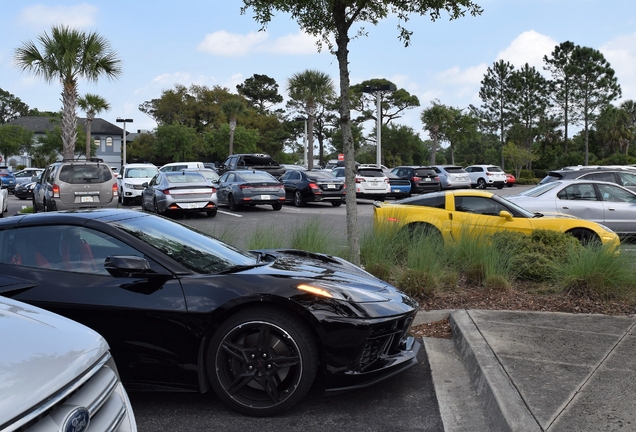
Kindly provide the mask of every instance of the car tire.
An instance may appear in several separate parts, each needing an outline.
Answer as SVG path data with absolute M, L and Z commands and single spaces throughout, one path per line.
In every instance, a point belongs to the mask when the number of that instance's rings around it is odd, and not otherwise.
M 25 200 L 28 198 L 24 197 L 17 197 L 21 200 Z
M 315 339 L 307 327 L 299 318 L 282 309 L 264 306 L 260 306 L 242 310 L 225 320 L 215 332 L 207 349 L 206 367 L 212 388 L 223 402 L 236 411 L 249 416 L 271 416 L 284 412 L 302 400 L 311 387 L 318 369 L 318 351 Z
M 282 203 L 278 202 L 277 203 L 273 203 L 272 206 L 273 210 L 278 211 L 282 209 Z
M 153 212 L 159 215 L 161 214 L 158 208 L 157 203 L 155 198 L 153 201 Z
M 35 198 L 34 196 L 32 199 L 32 201 L 33 213 L 37 213 L 38 212 L 37 209 Z
M 130 204 L 130 199 L 129 199 L 125 197 L 121 197 L 121 202 L 122 206 L 129 206 Z
M 514 185 L 514 183 L 507 183 L 507 187 L 513 187 Z
M 443 242 L 443 237 L 439 229 L 432 225 L 427 223 L 411 223 L 403 228 L 408 232 L 409 238 L 412 238 L 419 235 L 429 238 L 435 241 Z
M 294 194 L 294 203 L 296 207 L 304 207 L 305 205 L 305 203 L 302 198 L 301 192 L 298 190 L 296 190 Z
M 237 211 L 239 206 L 237 204 L 234 199 L 233 194 L 229 194 L 228 197 L 228 206 L 231 211 Z
M 342 205 L 342 200 L 337 200 L 339 201 L 332 201 L 331 204 L 333 207 L 338 207 Z
M 601 245 L 602 244 L 601 240 L 597 234 L 587 229 L 581 228 L 577 228 L 566 232 L 571 235 L 577 239 L 584 247 L 587 246 Z
M 497 185 L 497 187 L 496 185 L 497 189 L 503 189 L 504 185 L 502 184 L 503 185 Z
M 383 202 L 386 200 L 386 196 L 378 196 L 376 200 L 374 201 L 378 201 Z
M 217 210 L 213 210 L 211 211 L 207 211 L 206 213 L 207 217 L 216 217 L 217 213 Z
M 487 187 L 486 182 L 483 178 L 479 178 L 477 182 L 477 188 L 480 189 L 486 189 Z

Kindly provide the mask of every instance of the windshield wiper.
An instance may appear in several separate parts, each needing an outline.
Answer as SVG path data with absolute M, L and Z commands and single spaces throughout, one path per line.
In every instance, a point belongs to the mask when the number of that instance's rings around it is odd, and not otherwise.
M 247 265 L 239 265 L 231 266 L 217 272 L 213 273 L 214 274 L 224 274 L 240 272 L 246 270 L 267 265 L 267 263 L 261 262 L 256 262 L 258 263 Z

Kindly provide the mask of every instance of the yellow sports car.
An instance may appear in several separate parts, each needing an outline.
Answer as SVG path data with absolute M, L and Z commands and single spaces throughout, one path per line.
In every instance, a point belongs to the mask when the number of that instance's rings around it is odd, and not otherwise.
M 620 241 L 617 235 L 608 228 L 597 223 L 566 215 L 533 213 L 491 192 L 467 190 L 448 191 L 429 193 L 391 202 L 374 202 L 374 229 L 401 228 L 414 229 L 421 228 L 431 235 L 442 236 L 445 242 L 454 239 L 467 232 L 471 233 L 488 234 L 501 230 L 510 230 L 529 234 L 534 230 L 552 230 L 571 234 L 584 244 L 591 242 L 598 242 L 609 245 L 619 245 Z

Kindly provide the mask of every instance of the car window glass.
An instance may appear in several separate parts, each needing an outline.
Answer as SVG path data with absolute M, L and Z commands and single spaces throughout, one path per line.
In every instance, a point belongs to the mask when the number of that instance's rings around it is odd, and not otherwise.
M 620 172 L 622 173 L 618 173 L 621 180 L 623 186 L 636 186 L 636 175 L 635 175 L 631 173 L 624 172 Z
M 564 200 L 596 200 L 596 195 L 593 184 L 588 184 L 585 183 L 581 184 L 577 184 L 571 185 L 567 187 L 562 190 L 557 194 L 557 198 Z
M 600 184 L 598 185 L 603 201 L 616 202 L 623 202 L 636 203 L 636 194 L 631 193 L 628 191 L 619 187 L 611 185 L 602 185 Z
M 420 177 L 426 177 L 431 176 L 435 177 L 436 175 L 435 171 L 431 169 L 418 169 L 414 170 L 414 175 Z
M 104 275 L 110 275 L 104 267 L 106 257 L 114 255 L 143 256 L 143 254 L 109 235 L 84 227 L 64 225 L 54 226 L 26 227 L 2 231 L 0 235 L 0 243 L 4 249 L 0 253 L 0 262 L 28 267 Z
M 46 179 L 47 182 L 53 184 L 55 181 L 55 177 L 56 167 L 51 167 L 48 172 Z
M 358 175 L 364 177 L 384 177 L 384 173 L 380 170 L 374 169 L 367 169 L 363 168 L 358 170 Z
M 445 167 L 444 170 L 449 173 L 463 173 L 467 172 L 461 167 L 457 166 L 452 166 L 448 167 Z
M 402 200 L 398 200 L 399 204 L 404 204 L 445 209 L 446 195 L 443 193 L 431 193 L 426 195 L 410 197 Z
M 614 183 L 616 182 L 615 175 L 613 172 L 597 172 L 593 173 L 589 173 L 580 177 L 588 180 L 592 180 L 605 181 Z
M 170 174 L 166 175 L 166 179 L 168 183 L 175 184 L 187 183 L 206 182 L 206 179 L 201 174 L 192 172 L 180 172 L 178 173 Z
M 499 203 L 488 198 L 467 196 L 455 196 L 455 207 L 456 211 L 493 216 L 498 216 L 501 210 L 509 211 L 508 209 Z
M 488 168 L 487 166 L 487 171 L 492 172 L 499 172 L 503 173 L 504 172 L 500 167 L 496 166 L 489 166 Z

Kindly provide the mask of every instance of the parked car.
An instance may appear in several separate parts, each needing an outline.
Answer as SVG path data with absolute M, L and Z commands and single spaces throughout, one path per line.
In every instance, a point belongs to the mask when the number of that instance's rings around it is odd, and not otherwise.
M 286 201 L 294 203 L 298 207 L 302 207 L 308 202 L 330 202 L 332 206 L 340 206 L 344 201 L 346 191 L 344 181 L 333 176 L 330 171 L 309 171 L 289 170 L 280 178 L 280 182 L 284 185 Z
M 358 168 L 355 178 L 356 181 L 355 188 L 356 197 L 361 198 L 365 198 L 384 201 L 391 192 L 391 186 L 388 178 L 381 168 L 371 167 L 364 168 Z
M 84 161 L 73 160 L 56 162 L 47 167 L 33 189 L 33 212 L 111 207 L 117 207 L 119 194 L 116 179 L 108 165 L 102 162 Z
M 188 171 L 202 174 L 211 185 L 217 181 L 220 177 L 216 170 L 205 168 L 203 169 L 198 169 L 188 170 Z
M 4 216 L 4 213 L 8 212 L 8 188 L 3 185 L 0 185 L 0 218 Z
M 400 199 L 406 197 L 411 196 L 411 184 L 410 180 L 403 179 L 390 172 L 385 172 L 385 174 L 389 180 L 389 184 L 391 190 L 388 196 L 396 199 Z
M 441 184 L 439 175 L 432 167 L 426 166 L 399 166 L 394 168 L 391 172 L 400 178 L 408 180 L 411 182 L 411 194 L 418 194 L 432 192 L 441 190 Z
M 283 164 L 281 165 L 285 168 L 285 172 L 292 170 L 306 171 L 307 169 L 307 168 L 301 165 L 295 164 Z
M 564 180 L 573 180 L 577 179 L 586 180 L 593 180 L 611 182 L 625 187 L 636 192 L 636 169 L 633 167 L 618 167 L 614 166 L 610 167 L 598 166 L 588 167 L 590 166 L 581 166 L 579 167 L 572 167 L 560 170 L 549 171 L 546 176 L 538 184 L 543 184 L 555 181 Z
M 610 229 L 595 222 L 564 215 L 538 215 L 504 198 L 485 191 L 455 190 L 416 196 L 389 203 L 374 203 L 374 229 L 421 229 L 428 234 L 440 237 L 445 241 L 450 241 L 463 235 L 479 235 L 490 234 L 503 229 L 528 234 L 535 230 L 551 230 L 571 234 L 585 244 L 596 241 L 613 246 L 620 245 L 618 236 Z
M 26 200 L 28 199 L 33 200 L 33 192 L 37 183 L 41 177 L 44 171 L 42 171 L 36 176 L 32 177 L 30 182 L 24 182 L 18 183 L 14 191 L 14 196 L 22 200 Z
M 119 432 L 133 432 L 137 430 L 134 414 L 126 392 L 122 385 L 107 343 L 99 334 L 83 325 L 35 306 L 0 296 L 0 329 L 2 348 L 0 352 L 0 369 L 3 379 L 0 388 L 0 430 L 5 431 L 83 431 L 90 424 L 92 430 L 107 430 Z M 13 289 L 23 290 L 35 284 L 2 275 L 0 279 L 0 293 L 11 295 Z
M 16 187 L 22 183 L 29 183 L 34 180 L 31 179 L 45 170 L 42 168 L 24 168 L 14 174 L 15 179 L 16 183 Z
M 252 206 L 259 205 L 271 205 L 273 209 L 277 211 L 281 209 L 285 199 L 285 187 L 280 181 L 267 172 L 261 171 L 252 171 L 240 170 L 223 173 L 217 183 L 217 192 L 219 204 L 223 204 L 228 206 L 230 210 L 235 211 L 246 205 Z
M 246 170 L 253 170 L 266 172 L 277 178 L 283 175 L 286 171 L 285 167 L 273 159 L 270 155 L 264 154 L 233 154 L 228 157 L 221 165 L 218 169 L 219 175 L 229 171 Z
M 311 387 L 318 372 L 326 392 L 340 392 L 375 384 L 416 364 L 419 345 L 408 333 L 419 304 L 397 289 L 339 257 L 294 250 L 244 251 L 164 217 L 123 209 L 102 209 L 94 211 L 20 215 L 0 220 L 0 275 L 21 281 L 14 289 L 5 288 L 1 294 L 63 314 L 101 333 L 109 343 L 126 389 L 170 388 L 204 392 L 212 388 L 223 402 L 243 414 L 262 416 L 278 414 L 298 403 Z
M 469 174 L 460 166 L 442 165 L 434 165 L 432 167 L 439 177 L 442 189 L 455 189 L 470 188 L 471 183 Z
M 160 171 L 148 182 L 143 184 L 142 200 L 141 204 L 142 210 L 153 212 L 162 215 L 180 213 L 192 213 L 205 212 L 209 218 L 216 216 L 218 210 L 217 203 L 216 189 L 209 183 L 203 175 L 197 172 L 185 171 Z
M 636 193 L 614 183 L 589 180 L 561 180 L 538 185 L 515 196 L 506 197 L 511 201 L 533 212 L 567 214 L 596 222 L 605 225 L 622 237 L 632 237 L 636 235 Z
M 155 165 L 143 163 L 134 163 L 124 165 L 119 175 L 117 175 L 117 181 L 119 189 L 119 197 L 122 205 L 124 206 L 128 205 L 133 201 L 141 201 L 142 195 L 144 189 L 143 184 L 149 182 L 159 171 Z
M 201 169 L 206 168 L 203 162 L 174 162 L 172 163 L 168 163 L 160 167 L 158 171 L 165 172 L 170 172 L 187 170 L 194 169 Z
M 505 173 L 506 177 L 506 186 L 509 187 L 513 187 L 515 184 L 516 183 L 516 179 L 514 175 L 510 173 Z
M 13 173 L 7 168 L 0 168 L 0 186 L 6 188 L 8 192 L 12 193 L 15 187 L 16 183 L 16 179 Z
M 487 187 L 492 186 L 502 190 L 506 183 L 506 176 L 504 171 L 499 166 L 491 165 L 472 165 L 465 168 L 465 171 L 469 173 L 472 188 L 486 189 Z

